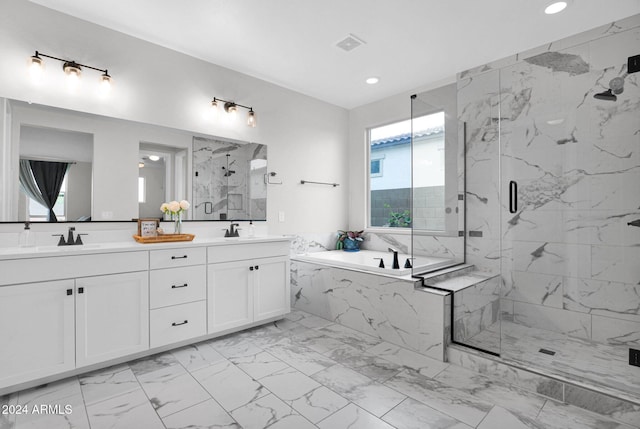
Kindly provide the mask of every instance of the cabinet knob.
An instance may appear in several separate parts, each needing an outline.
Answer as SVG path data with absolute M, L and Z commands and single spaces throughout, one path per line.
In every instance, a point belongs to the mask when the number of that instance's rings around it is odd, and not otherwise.
M 69 296 L 73 294 L 73 290 L 71 289 L 67 289 L 66 291 L 66 295 Z
M 173 321 L 172 326 L 178 326 L 183 325 L 188 323 L 188 320 L 184 320 L 184 322 L 178 322 L 180 323 L 174 322 Z
M 81 294 L 85 293 L 84 292 L 84 287 L 79 287 L 78 289 L 78 293 Z
M 253 265 L 252 267 L 251 265 L 249 268 L 250 271 L 253 271 L 254 269 Z
M 259 267 L 257 264 L 254 268 L 256 269 L 254 270 L 258 270 L 259 268 Z
M 188 285 L 189 284 L 185 283 L 182 285 L 172 285 L 171 287 L 172 289 L 181 288 L 187 287 Z

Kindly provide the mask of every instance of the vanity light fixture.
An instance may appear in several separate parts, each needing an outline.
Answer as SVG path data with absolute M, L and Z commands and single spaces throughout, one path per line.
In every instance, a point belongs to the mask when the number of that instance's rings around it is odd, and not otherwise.
M 217 111 L 219 103 L 223 103 L 223 107 L 224 111 L 231 115 L 236 115 L 239 107 L 243 108 L 248 110 L 247 121 L 247 125 L 250 127 L 255 127 L 257 124 L 257 120 L 256 113 L 251 106 L 245 106 L 232 101 L 229 101 L 214 97 L 211 103 L 211 108 L 215 111 Z
M 100 81 L 103 88 L 110 88 L 112 82 L 112 78 L 109 74 L 107 69 L 102 69 L 87 65 L 78 63 L 74 61 L 60 58 L 41 53 L 42 52 L 35 51 L 35 55 L 31 56 L 29 60 L 29 67 L 32 73 L 37 73 L 41 71 L 44 65 L 43 57 L 59 61 L 63 63 L 63 70 L 70 80 L 70 82 L 76 82 L 79 80 L 82 73 L 82 68 L 92 69 L 101 72 Z

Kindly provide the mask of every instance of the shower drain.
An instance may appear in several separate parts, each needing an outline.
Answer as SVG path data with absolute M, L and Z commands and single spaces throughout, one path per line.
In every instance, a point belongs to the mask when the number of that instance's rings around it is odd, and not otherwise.
M 554 351 L 542 348 L 538 350 L 540 351 L 538 352 L 549 355 L 553 356 L 557 353 Z

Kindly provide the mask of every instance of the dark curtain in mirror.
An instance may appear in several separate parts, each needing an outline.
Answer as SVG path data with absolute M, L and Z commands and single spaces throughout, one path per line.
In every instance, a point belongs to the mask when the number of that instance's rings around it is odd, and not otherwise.
M 53 222 L 57 222 L 57 218 L 54 212 L 53 208 L 56 202 L 66 174 L 70 164 L 63 162 L 37 161 L 30 160 L 28 161 L 30 168 L 32 177 L 35 182 L 39 196 L 36 201 L 41 202 L 48 210 L 48 221 Z M 33 187 L 27 185 L 23 187 L 31 191 L 28 195 L 34 192 Z M 23 170 L 21 167 L 20 181 L 23 182 Z

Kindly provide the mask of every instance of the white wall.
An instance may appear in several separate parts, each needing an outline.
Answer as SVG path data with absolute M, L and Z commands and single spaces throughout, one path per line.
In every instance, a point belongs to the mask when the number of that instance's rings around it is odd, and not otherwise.
M 164 126 L 211 135 L 266 144 L 269 152 L 269 171 L 276 171 L 283 184 L 269 186 L 267 220 L 270 234 L 323 231 L 343 229 L 347 221 L 348 184 L 347 153 L 348 114 L 346 110 L 277 86 L 45 8 L 23 0 L 2 0 L 0 7 L 0 96 L 20 100 Z M 75 94 L 68 93 L 60 63 L 48 59 L 42 83 L 35 85 L 27 74 L 26 60 L 35 50 L 109 70 L 114 79 L 113 92 L 104 99 L 96 94 L 99 73 L 85 70 L 81 86 Z M 213 96 L 236 101 L 253 107 L 258 115 L 258 127 L 252 129 L 242 124 L 214 123 L 204 117 Z M 105 141 L 95 135 L 94 158 L 111 159 L 115 162 L 137 157 L 139 140 L 130 139 L 123 130 L 112 130 L 114 134 L 122 131 L 120 139 Z M 106 162 L 104 168 L 94 164 L 94 192 L 118 192 L 118 201 L 136 205 L 136 186 L 116 180 L 111 169 Z M 337 188 L 298 184 L 301 179 L 341 183 Z M 123 165 L 122 177 L 137 176 L 137 163 Z M 117 220 L 119 207 L 94 207 L 94 212 L 111 211 Z M 278 212 L 285 213 L 285 222 L 278 222 Z

